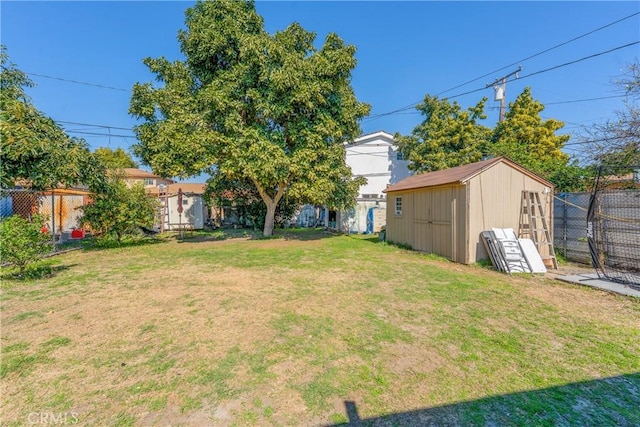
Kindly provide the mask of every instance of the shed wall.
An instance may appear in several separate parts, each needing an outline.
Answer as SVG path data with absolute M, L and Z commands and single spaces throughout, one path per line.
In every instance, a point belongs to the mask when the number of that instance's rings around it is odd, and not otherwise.
M 491 228 L 513 228 L 518 233 L 522 192 L 523 190 L 539 192 L 549 230 L 553 242 L 553 220 L 552 193 L 545 194 L 546 185 L 507 165 L 499 163 L 469 180 L 469 202 L 468 206 L 469 216 L 469 262 L 476 262 L 488 257 L 480 238 L 480 233 Z
M 438 254 L 456 262 L 467 263 L 465 210 L 466 190 L 464 185 L 432 187 L 404 192 L 388 193 L 387 224 L 387 233 L 388 239 L 396 243 L 405 244 L 418 251 Z M 395 197 L 402 197 L 403 211 L 401 215 L 395 215 Z

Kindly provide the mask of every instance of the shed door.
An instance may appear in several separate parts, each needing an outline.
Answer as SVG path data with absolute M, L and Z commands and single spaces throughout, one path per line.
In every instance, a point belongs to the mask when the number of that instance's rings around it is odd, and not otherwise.
M 413 246 L 416 250 L 428 253 L 434 253 L 454 260 L 453 245 L 454 236 L 452 228 L 453 208 L 454 200 L 454 190 L 450 187 L 438 189 L 431 189 L 427 191 L 415 193 L 414 198 L 414 242 Z

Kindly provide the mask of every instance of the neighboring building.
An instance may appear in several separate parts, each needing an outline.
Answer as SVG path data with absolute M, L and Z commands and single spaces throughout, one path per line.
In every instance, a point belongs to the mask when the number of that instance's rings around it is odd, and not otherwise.
M 352 233 L 378 232 L 385 224 L 386 216 L 386 197 L 383 191 L 389 184 L 394 184 L 411 175 L 408 166 L 410 162 L 403 159 L 401 154 L 397 149 L 393 135 L 383 131 L 364 135 L 345 145 L 345 152 L 346 164 L 351 168 L 353 176 L 361 176 L 367 178 L 367 184 L 360 187 L 356 207 L 349 212 L 345 213 L 330 211 L 321 212 L 320 217 L 324 224 L 333 228 L 346 228 Z M 306 216 L 304 222 L 311 222 Z M 299 217 L 298 224 L 302 223 Z
M 522 190 L 539 192 L 548 225 L 553 224 L 553 184 L 504 157 L 500 157 L 439 171 L 411 176 L 386 189 L 387 199 L 390 205 L 387 211 L 386 239 L 395 243 L 407 245 L 418 251 L 438 254 L 456 262 L 467 264 L 476 262 L 488 257 L 480 238 L 481 232 L 493 228 L 511 228 L 518 232 L 521 216 Z
M 135 168 L 125 168 L 121 170 L 124 172 L 124 179 L 126 183 L 130 186 L 140 183 L 144 186 L 145 189 L 154 188 L 160 185 L 169 185 L 175 183 L 175 181 L 157 176 L 150 172 Z
M 186 228 L 195 229 L 203 229 L 209 218 L 209 213 L 203 198 L 206 190 L 206 184 L 192 183 L 173 183 L 168 185 L 162 184 L 159 186 L 147 188 L 147 193 L 157 196 L 160 202 L 157 227 L 162 231 L 166 231 L 177 230 Z M 182 190 L 182 214 L 178 209 L 178 196 L 179 190 Z

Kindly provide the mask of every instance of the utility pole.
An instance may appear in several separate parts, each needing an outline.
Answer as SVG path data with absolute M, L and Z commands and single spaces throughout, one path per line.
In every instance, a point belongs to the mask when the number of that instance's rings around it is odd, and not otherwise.
M 492 83 L 487 84 L 486 88 L 493 86 L 494 90 L 494 100 L 500 101 L 499 122 L 502 122 L 504 119 L 505 99 L 506 91 L 506 84 L 509 77 L 514 76 L 517 80 L 518 74 L 522 69 L 520 65 L 518 69 L 502 77 L 497 79 Z

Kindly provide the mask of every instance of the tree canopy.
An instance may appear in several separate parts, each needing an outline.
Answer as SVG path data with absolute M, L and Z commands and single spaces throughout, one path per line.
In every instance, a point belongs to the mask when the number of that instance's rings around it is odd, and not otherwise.
M 352 180 L 350 168 L 345 164 L 343 143 L 354 139 L 360 133 L 359 120 L 369 112 L 369 106 L 357 100 L 351 86 L 351 73 L 356 65 L 354 46 L 347 45 L 335 34 L 329 34 L 320 49 L 314 47 L 315 35 L 296 23 L 272 35 L 267 33 L 252 1 L 218 0 L 198 3 L 186 11 L 186 30 L 179 32 L 178 39 L 187 61 L 171 62 L 164 58 L 143 60 L 161 84 L 156 88 L 150 83 L 134 85 L 130 112 L 144 122 L 135 128 L 140 142 L 134 148 L 135 153 L 159 175 L 186 177 L 205 172 L 223 174 L 226 179 L 252 182 L 266 207 L 264 235 L 272 234 L 276 206 L 286 193 L 306 202 L 342 207 L 354 203 L 361 180 Z
M 121 148 L 113 150 L 107 147 L 101 147 L 96 149 L 94 153 L 100 160 L 104 164 L 106 168 L 111 169 L 138 168 L 139 166 L 127 152 Z
M 477 105 L 464 111 L 457 102 L 451 103 L 446 99 L 426 95 L 423 102 L 417 105 L 416 109 L 424 116 L 423 122 L 415 127 L 410 136 L 402 136 L 398 134 L 395 137 L 399 150 L 403 153 L 404 158 L 411 161 L 409 168 L 417 172 L 428 172 L 444 169 L 478 161 L 482 158 L 483 152 L 489 139 L 491 130 L 483 125 L 478 124 L 478 120 L 486 118 L 484 113 L 485 97 Z
M 10 62 L 4 45 L 0 52 L 0 134 L 1 138 L 0 155 L 0 182 L 3 187 L 12 187 L 17 180 L 27 180 L 34 189 L 42 189 L 54 187 L 60 184 L 69 186 L 83 184 L 97 189 L 104 181 L 104 170 L 97 159 L 93 156 L 84 140 L 69 137 L 54 121 L 35 108 L 24 89 L 33 85 L 26 75 Z
M 584 189 L 586 172 L 574 161 L 561 151 L 569 136 L 556 134 L 565 124 L 555 119 L 542 120 L 540 114 L 544 109 L 544 105 L 532 97 L 531 89 L 527 87 L 510 105 L 504 120 L 491 129 L 478 122 L 486 118 L 484 111 L 486 97 L 474 106 L 464 111 L 458 103 L 428 95 L 416 108 L 424 117 L 423 121 L 415 127 L 409 136 L 396 135 L 398 146 L 405 158 L 411 161 L 409 168 L 418 172 L 426 172 L 439 170 L 479 161 L 485 156 L 505 156 L 553 182 L 559 191 L 566 191 Z
M 556 132 L 564 127 L 564 123 L 554 119 L 542 120 L 540 114 L 544 109 L 544 105 L 533 98 L 530 87 L 526 87 L 522 93 L 511 103 L 503 121 L 498 123 L 494 129 L 489 150 L 492 155 L 505 156 L 536 173 L 547 177 L 568 164 L 569 156 L 560 150 L 569 139 L 570 135 L 556 135 Z

